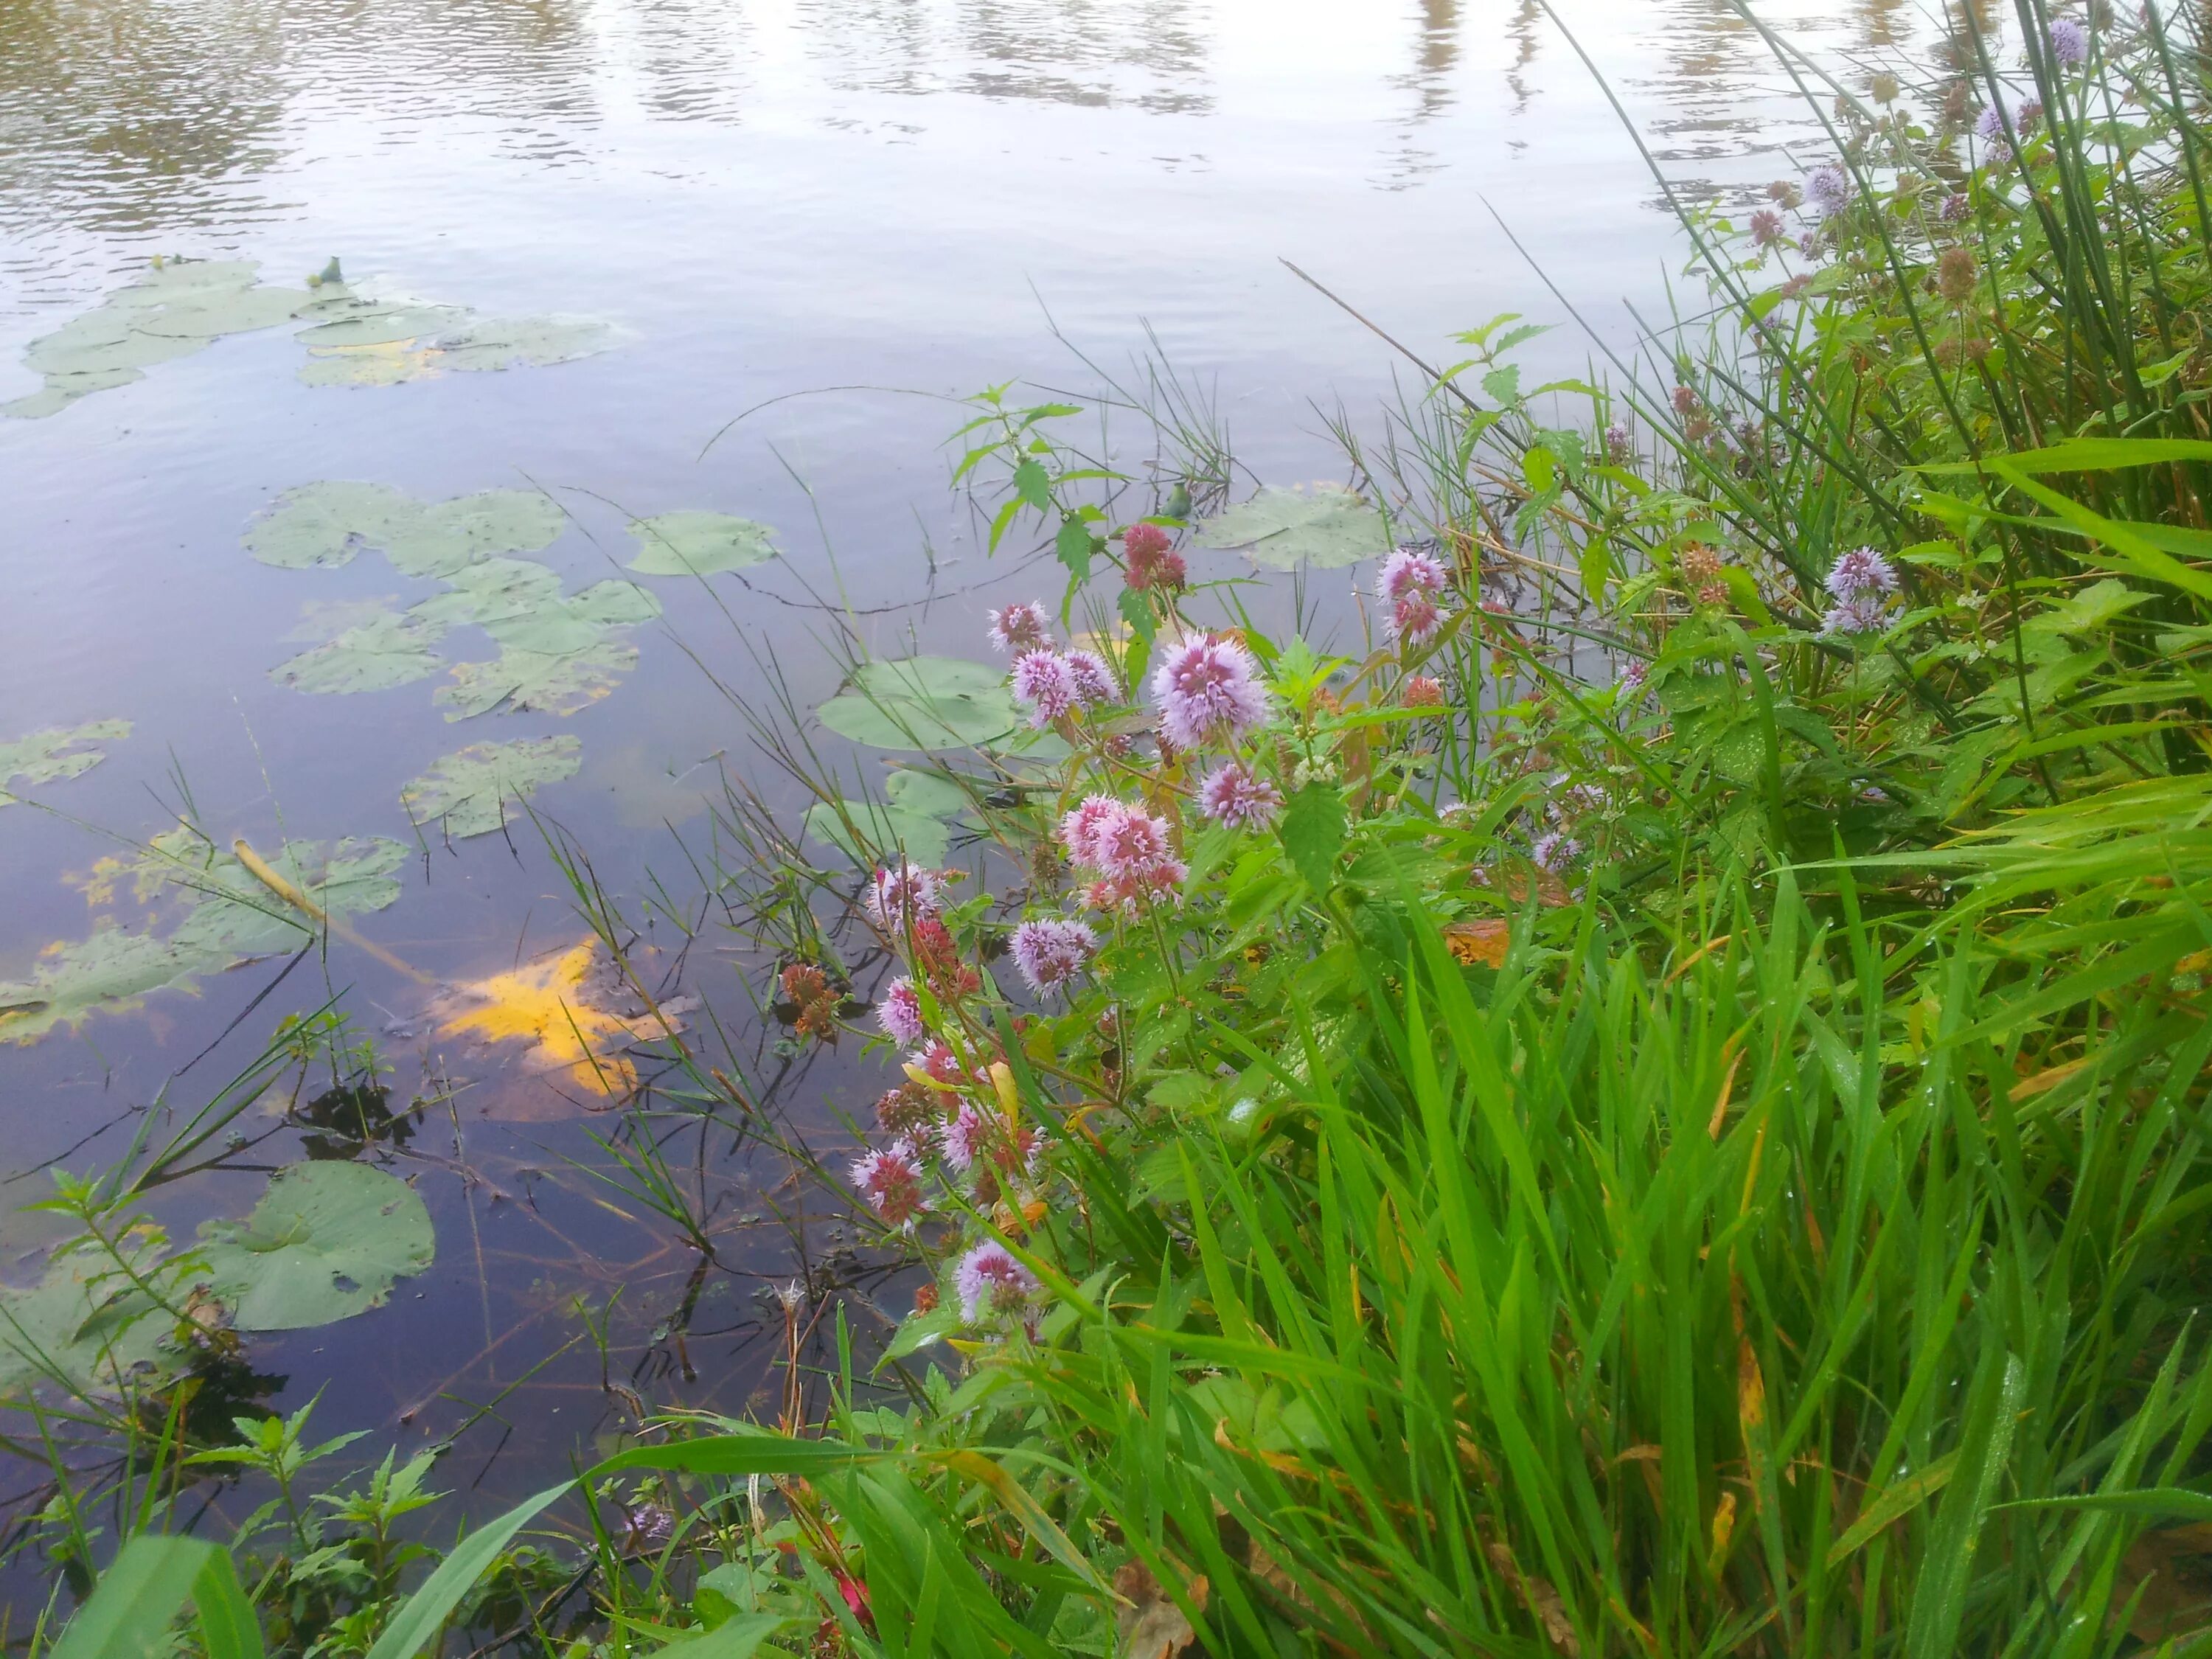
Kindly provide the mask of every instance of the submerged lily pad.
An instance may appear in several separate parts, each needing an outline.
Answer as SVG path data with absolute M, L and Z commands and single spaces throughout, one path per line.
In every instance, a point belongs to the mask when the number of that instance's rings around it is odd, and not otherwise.
M 203 1249 L 216 1296 L 233 1306 L 234 1324 L 247 1331 L 288 1330 L 325 1325 L 383 1304 L 397 1279 L 422 1273 L 434 1260 L 434 1231 L 422 1199 L 410 1184 L 380 1170 L 352 1162 L 322 1161 L 295 1164 L 278 1171 L 246 1221 L 215 1221 L 202 1226 Z
M 1342 567 L 1389 552 L 1391 544 L 1383 516 L 1352 491 L 1320 486 L 1309 492 L 1265 486 L 1252 498 L 1201 524 L 1192 539 L 1194 547 L 1249 550 L 1258 564 L 1286 571 L 1303 565 L 1318 568 Z
M 572 777 L 581 765 L 581 740 L 569 734 L 521 739 L 508 743 L 471 745 L 435 762 L 424 774 L 402 787 L 400 800 L 414 822 L 441 826 L 447 836 L 457 840 L 499 830 L 507 823 L 508 803 L 524 801 L 543 785 Z
M 641 544 L 641 551 L 627 568 L 641 574 L 659 575 L 702 575 L 738 569 L 762 563 L 777 556 L 769 527 L 750 520 L 714 512 L 683 510 L 633 522 L 630 529 Z
M 105 719 L 71 728 L 53 728 L 36 732 L 12 743 L 0 744 L 0 807 L 21 799 L 3 787 L 12 783 L 30 787 L 71 779 L 82 775 L 105 758 L 105 751 L 94 744 L 127 738 L 132 727 L 129 720 Z
M 1013 736 L 1024 723 L 1000 671 L 987 665 L 961 659 L 922 656 L 866 663 L 852 675 L 848 689 L 823 705 L 817 712 L 823 726 L 854 742 L 882 748 L 923 750 L 994 744 Z
M 447 708 L 447 720 L 454 720 L 488 713 L 504 705 L 515 711 L 533 711 L 566 716 L 605 697 L 636 664 L 639 656 L 635 646 L 602 641 L 582 651 L 556 654 L 507 648 L 494 661 L 453 664 L 451 684 L 439 688 L 433 701 Z
M 296 950 L 312 941 L 313 924 L 269 890 L 231 854 L 179 830 L 161 836 L 130 859 L 103 860 L 86 885 L 87 899 L 107 909 L 86 939 L 49 945 L 24 979 L 0 984 L 0 1042 L 29 1042 L 62 1026 L 80 1027 L 95 1011 L 123 1009 L 157 989 L 189 987 L 197 978 L 261 957 Z M 288 842 L 266 862 L 332 915 L 356 915 L 384 908 L 399 896 L 391 873 L 407 862 L 409 849 L 395 841 L 378 838 L 335 843 Z M 125 919 L 114 912 L 126 893 L 144 913 Z
M 380 306 L 370 301 L 358 301 L 345 315 L 305 328 L 295 337 L 311 349 L 385 345 L 433 336 L 463 323 L 469 313 L 463 307 L 404 304 Z
M 389 689 L 435 675 L 443 662 L 434 649 L 446 630 L 413 616 L 383 612 L 270 669 L 270 678 L 278 685 L 312 694 L 349 694 Z
M 544 316 L 512 319 L 487 319 L 441 335 L 434 343 L 434 362 L 442 368 L 467 372 L 501 370 L 516 367 L 550 366 L 604 351 L 614 343 L 615 331 L 605 323 L 588 319 Z

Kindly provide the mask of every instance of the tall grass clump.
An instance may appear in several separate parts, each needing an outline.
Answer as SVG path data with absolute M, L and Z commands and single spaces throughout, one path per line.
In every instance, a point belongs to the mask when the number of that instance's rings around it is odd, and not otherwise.
M 1813 169 L 1735 209 L 1682 208 L 1709 304 L 1591 378 L 1522 387 L 1517 319 L 1476 329 L 1376 436 L 1346 431 L 1353 483 L 1392 527 L 1345 635 L 1261 628 L 1191 533 L 1191 483 L 1227 476 L 1210 440 L 1147 503 L 1054 437 L 1071 409 L 982 401 L 959 477 L 989 498 L 992 545 L 1035 532 L 1066 569 L 1065 595 L 978 617 L 1035 738 L 931 763 L 962 802 L 970 883 L 905 854 L 897 810 L 840 817 L 868 859 L 854 909 L 896 967 L 872 1023 L 895 1070 L 844 1179 L 880 1247 L 913 1262 L 921 1289 L 872 1376 L 844 1331 L 822 1419 L 797 1434 L 696 1419 L 584 1479 L 661 1471 L 673 1530 L 650 1577 L 609 1569 L 596 1644 L 866 1654 L 2093 1655 L 2212 1652 L 2212 1280 L 2205 976 L 2212 968 L 2211 595 L 2203 18 L 2052 13 L 2024 0 L 2007 35 L 1965 7 L 1934 71 L 1839 85 L 1774 41 L 1835 141 Z M 459 1603 L 473 1538 L 381 1630 L 369 1659 L 408 1659 Z M 481 1534 L 484 1562 L 561 1491 Z M 885 717 L 937 719 L 929 696 L 899 695 Z

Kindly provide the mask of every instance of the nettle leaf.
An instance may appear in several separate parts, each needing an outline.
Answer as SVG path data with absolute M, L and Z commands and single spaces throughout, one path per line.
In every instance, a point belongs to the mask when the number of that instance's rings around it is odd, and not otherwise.
M 1200 524 L 1191 543 L 1196 548 L 1248 550 L 1261 566 L 1287 571 L 1303 564 L 1316 568 L 1340 568 L 1389 552 L 1391 545 L 1384 517 L 1354 492 L 1322 486 L 1307 491 L 1269 486 L 1251 498 Z
M 0 983 L 0 1042 L 31 1042 L 60 1027 L 79 1028 L 96 1011 L 118 1012 L 158 989 L 189 988 L 197 979 L 254 958 L 299 950 L 313 941 L 313 924 L 276 896 L 234 857 L 180 830 L 164 835 L 130 859 L 101 860 L 86 886 L 87 899 L 106 909 L 85 939 L 49 945 L 24 979 Z M 407 861 L 410 849 L 393 840 L 374 838 L 335 843 L 288 842 L 266 861 L 332 915 L 347 916 L 380 910 L 397 900 L 400 888 L 391 874 Z M 115 911 L 126 892 L 141 911 L 127 919 Z
M 823 705 L 817 713 L 825 727 L 852 741 L 880 748 L 923 750 L 997 744 L 1015 735 L 1025 722 L 1000 671 L 987 665 L 961 659 L 922 656 L 866 663 L 853 674 L 848 689 Z
M 1346 835 L 1346 815 L 1341 792 L 1334 785 L 1318 782 L 1309 784 L 1292 795 L 1284 812 L 1279 832 L 1287 855 L 1316 895 L 1326 894 L 1331 887 L 1338 858 Z
M 540 786 L 571 778 L 580 768 L 582 747 L 580 738 L 566 734 L 504 743 L 471 745 L 437 760 L 425 773 L 403 787 L 399 799 L 412 821 L 441 826 L 447 836 L 457 840 L 499 830 L 507 823 L 508 805 L 527 799 Z
M 434 1258 L 434 1232 L 423 1200 L 409 1183 L 380 1170 L 349 1162 L 318 1160 L 278 1170 L 246 1221 L 218 1220 L 201 1227 L 202 1249 L 216 1297 L 233 1306 L 235 1325 L 249 1332 L 295 1329 L 329 1324 L 383 1304 L 397 1279 L 428 1271 Z
M 52 728 L 33 733 L 12 743 L 0 744 L 0 807 L 21 799 L 3 786 L 33 787 L 79 777 L 105 759 L 105 751 L 94 744 L 127 738 L 132 728 L 129 720 L 103 720 L 70 728 Z
M 658 575 L 704 575 L 751 567 L 778 556 L 769 527 L 740 517 L 707 511 L 680 511 L 634 521 L 630 528 L 641 549 L 627 568 L 641 574 Z
M 276 684 L 310 694 L 340 695 L 384 690 L 420 680 L 437 672 L 442 663 L 434 649 L 445 633 L 444 628 L 413 616 L 383 612 L 270 669 L 270 677 Z

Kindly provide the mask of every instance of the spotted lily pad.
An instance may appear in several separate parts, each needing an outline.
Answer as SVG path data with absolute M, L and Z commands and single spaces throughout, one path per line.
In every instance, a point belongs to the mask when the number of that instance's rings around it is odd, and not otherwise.
M 961 659 L 922 656 L 909 659 L 872 661 L 855 670 L 846 690 L 823 705 L 817 714 L 825 727 L 854 742 L 881 748 L 923 750 L 994 744 L 1014 736 L 1024 723 L 1000 671 L 986 665 Z
M 1383 516 L 1352 491 L 1319 486 L 1310 491 L 1265 486 L 1253 497 L 1200 524 L 1192 540 L 1194 547 L 1246 550 L 1259 564 L 1276 569 L 1342 567 L 1389 552 L 1391 544 Z
M 142 1232 L 128 1236 L 119 1247 L 121 1260 L 90 1243 L 56 1251 L 40 1284 L 26 1289 L 0 1290 L 0 1395 L 18 1396 L 48 1382 L 73 1393 L 112 1395 L 124 1377 L 172 1369 L 182 1358 L 165 1340 L 174 1322 L 160 1317 L 156 1303 L 131 1279 L 156 1283 L 177 1275 L 161 1273 L 164 1249 L 159 1239 Z
M 448 577 L 480 560 L 496 555 L 538 550 L 553 544 L 565 526 L 565 517 L 556 502 L 537 492 L 503 489 L 482 492 L 421 507 L 412 520 L 398 527 L 384 545 L 388 560 L 405 575 Z
M 380 483 L 334 480 L 309 483 L 283 492 L 247 526 L 241 543 L 258 562 L 283 568 L 340 566 L 350 562 L 362 547 L 381 547 L 411 522 L 421 508 L 401 491 Z
M 286 660 L 270 671 L 271 679 L 283 687 L 313 694 L 349 694 L 389 689 L 425 678 L 438 672 L 442 659 L 434 652 L 445 630 L 413 616 L 382 612 L 369 620 L 345 629 L 327 641 Z
M 500 830 L 508 819 L 508 805 L 527 799 L 540 786 L 572 777 L 581 765 L 581 740 L 569 734 L 521 739 L 508 743 L 471 745 L 437 761 L 424 774 L 402 787 L 400 800 L 413 822 L 441 828 L 447 836 L 458 840 Z
M 82 775 L 105 758 L 105 751 L 94 745 L 128 737 L 131 723 L 120 720 L 103 720 L 70 728 L 53 728 L 36 732 L 12 743 L 0 744 L 0 807 L 19 799 L 3 786 L 31 787 L 71 779 Z
M 777 556 L 769 526 L 728 514 L 702 511 L 681 511 L 635 521 L 630 530 L 641 544 L 641 551 L 627 568 L 641 574 L 658 575 L 702 575 L 738 569 L 761 563 Z
M 424 1200 L 406 1182 L 376 1168 L 345 1161 L 315 1161 L 279 1170 L 246 1221 L 219 1220 L 202 1226 L 202 1251 L 215 1294 L 232 1308 L 234 1324 L 246 1331 L 289 1330 L 325 1325 L 384 1304 L 397 1279 L 427 1272 L 434 1259 L 434 1233 Z
M 557 655 L 510 648 L 492 661 L 454 664 L 450 684 L 440 687 L 433 700 L 447 709 L 446 719 L 452 721 L 487 713 L 503 706 L 516 711 L 533 711 L 566 716 L 606 696 L 636 665 L 638 654 L 635 646 L 605 641 L 581 651 Z
M 260 957 L 296 950 L 312 941 L 313 924 L 271 892 L 232 855 L 180 830 L 166 834 L 129 859 L 102 860 L 86 884 L 86 897 L 102 911 L 87 938 L 49 945 L 24 978 L 0 984 L 0 1042 L 29 1042 L 60 1027 L 80 1027 L 94 1012 L 125 1008 L 155 990 L 188 988 L 198 978 Z M 400 891 L 391 873 L 406 862 L 410 850 L 397 842 L 379 838 L 322 844 L 289 842 L 266 860 L 277 873 L 334 916 L 367 914 L 390 905 Z

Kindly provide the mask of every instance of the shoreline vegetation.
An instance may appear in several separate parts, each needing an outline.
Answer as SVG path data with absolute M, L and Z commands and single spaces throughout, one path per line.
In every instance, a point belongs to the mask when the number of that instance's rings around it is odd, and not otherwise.
M 824 1168 L 915 1303 L 879 1355 L 805 1281 L 782 1300 L 792 1364 L 776 1421 L 657 1416 L 630 1447 L 453 1542 L 424 1528 L 434 1455 L 335 1486 L 307 1418 L 205 1423 L 184 1389 L 133 1401 L 141 1449 L 95 1508 L 68 1486 L 15 1544 L 54 1562 L 54 1595 L 29 1644 L 64 1656 L 468 1653 L 754 1655 L 2177 1655 L 2212 1651 L 2212 1264 L 2207 975 L 2212 975 L 2212 428 L 2205 14 L 2019 0 L 2017 51 L 2000 62 L 1984 14 L 1958 9 L 1943 62 L 1839 83 L 1768 39 L 1834 137 L 1833 154 L 1748 204 L 1684 205 L 1694 309 L 1593 378 L 1525 386 L 1514 353 L 1540 331 L 1511 316 L 1480 327 L 1368 437 L 1343 424 L 1349 487 L 1230 497 L 1231 458 L 1200 400 L 1168 376 L 1127 395 L 1158 437 L 1153 472 L 1121 477 L 1063 437 L 1085 410 L 979 396 L 955 478 L 987 506 L 992 547 L 1049 547 L 1063 590 L 975 617 L 976 658 L 859 661 L 822 726 L 906 759 L 881 794 L 848 799 L 790 708 L 746 712 L 757 738 L 818 799 L 801 829 L 740 802 L 751 866 L 720 876 L 778 961 L 769 999 L 796 1043 L 876 1042 L 890 1086 L 853 1111 L 866 1146 Z M 1237 550 L 1266 565 L 1358 585 L 1356 648 L 1262 627 L 1218 569 Z M 108 1251 L 139 1319 L 191 1321 L 171 1280 L 131 1274 L 131 1184 L 82 1181 L 58 1200 Z M 234 1538 L 189 1536 L 191 1482 L 212 1467 L 268 1492 Z M 745 1091 L 671 1034 L 672 1098 L 743 1111 Z M 576 899 L 618 966 L 627 930 L 576 856 Z M 805 1375 L 799 1333 L 833 1332 L 838 1364 Z M 635 1154 L 626 1173 L 684 1214 L 667 1172 Z M 823 871 L 803 836 L 854 860 Z

